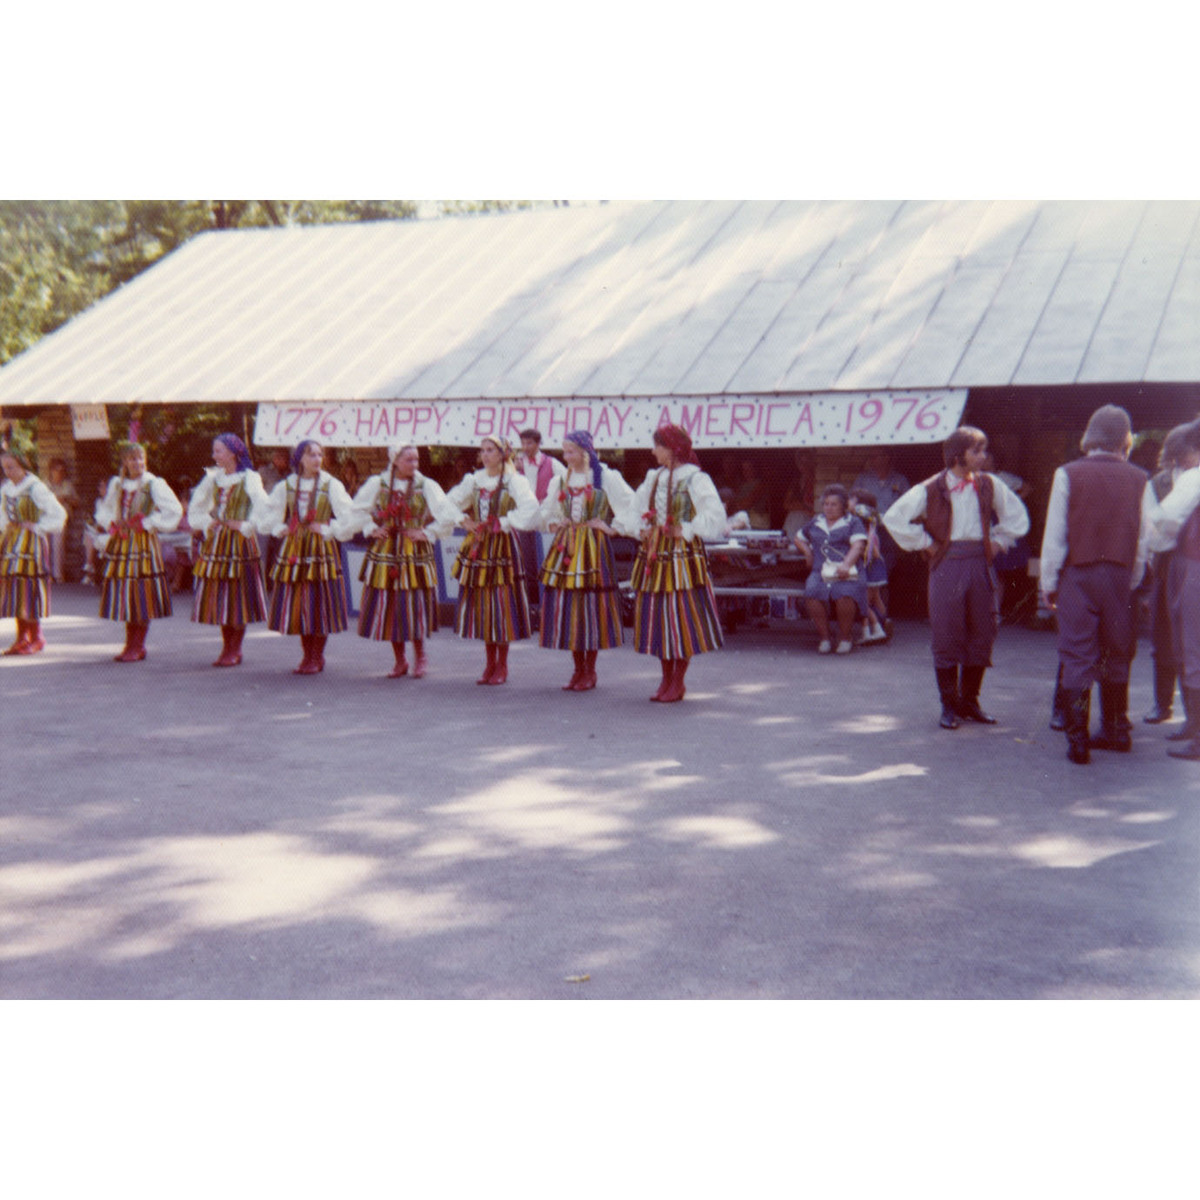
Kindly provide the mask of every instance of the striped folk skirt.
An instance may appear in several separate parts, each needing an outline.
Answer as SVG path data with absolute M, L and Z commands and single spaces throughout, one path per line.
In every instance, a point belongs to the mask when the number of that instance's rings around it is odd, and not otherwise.
M 266 600 L 257 540 L 225 527 L 208 530 L 192 572 L 195 581 L 192 621 L 212 625 L 243 627 L 266 619 Z
M 14 617 L 22 620 L 39 621 L 50 615 L 50 575 L 46 540 L 42 535 L 10 525 L 0 536 L 0 618 Z
M 639 548 L 631 576 L 631 584 L 635 593 L 634 642 L 636 651 L 663 659 L 685 659 L 722 647 L 723 638 L 704 547 L 700 539 L 669 538 L 660 536 Z
M 423 640 L 437 629 L 436 569 L 433 546 L 427 542 L 414 542 L 399 532 L 372 544 L 364 560 L 360 575 L 363 587 L 358 628 L 359 637 L 395 643 Z
M 548 551 L 541 572 L 541 614 L 539 643 L 542 648 L 575 651 L 603 650 L 620 647 L 623 642 L 621 611 L 614 556 L 609 538 L 601 531 L 575 524 L 559 530 Z
M 348 606 L 338 543 L 309 529 L 302 528 L 285 535 L 271 573 L 272 588 L 268 616 L 268 628 L 289 635 L 322 636 L 348 629 Z
M 124 537 L 111 536 L 104 551 L 103 585 L 100 612 L 102 618 L 133 624 L 148 624 L 151 620 L 172 616 L 171 592 L 157 533 L 151 530 L 137 530 Z
M 460 637 L 494 643 L 505 643 L 528 638 L 531 634 L 531 622 L 525 574 L 516 537 L 511 532 L 477 530 L 463 543 L 451 572 L 458 579 L 460 592 L 456 617 L 456 631 Z

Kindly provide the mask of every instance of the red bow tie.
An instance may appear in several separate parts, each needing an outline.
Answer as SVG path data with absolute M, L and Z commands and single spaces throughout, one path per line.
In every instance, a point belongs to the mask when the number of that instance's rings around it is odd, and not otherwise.
M 964 491 L 969 487 L 974 488 L 976 485 L 973 477 L 963 479 L 950 488 L 951 493 L 956 493 Z

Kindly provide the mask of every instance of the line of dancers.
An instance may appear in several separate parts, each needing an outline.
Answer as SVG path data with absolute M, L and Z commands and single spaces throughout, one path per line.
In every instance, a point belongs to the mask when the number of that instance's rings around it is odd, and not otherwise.
M 600 462 L 589 432 L 573 431 L 562 442 L 566 472 L 554 478 L 540 505 L 503 437 L 486 437 L 480 444 L 481 465 L 447 492 L 419 470 L 419 447 L 403 443 L 389 448 L 389 464 L 351 496 L 322 466 L 323 447 L 310 439 L 293 448 L 288 476 L 267 493 L 242 440 L 230 432 L 213 439 L 212 466 L 189 498 L 188 523 L 201 537 L 194 567 L 193 621 L 221 627 L 222 649 L 212 666 L 226 668 L 241 664 L 246 626 L 265 621 L 271 630 L 299 637 L 303 654 L 294 674 L 313 675 L 324 670 L 327 639 L 350 625 L 339 542 L 360 533 L 369 541 L 360 576 L 363 586 L 357 633 L 393 645 L 392 678 L 428 673 L 427 638 L 438 627 L 434 543 L 458 527 L 468 531 L 451 569 L 460 587 L 455 629 L 460 637 L 484 642 L 485 662 L 479 685 L 498 686 L 507 682 L 509 644 L 532 635 L 527 579 L 517 534 L 543 528 L 554 535 L 538 577 L 544 591 L 539 645 L 572 653 L 574 668 L 563 690 L 586 691 L 596 688 L 598 653 L 623 644 L 620 594 L 611 538 L 626 535 L 639 541 L 632 576 L 635 648 L 662 661 L 662 681 L 651 699 L 664 704 L 683 700 L 689 659 L 723 645 L 704 541 L 722 535 L 727 516 L 712 479 L 701 470 L 687 431 L 668 424 L 653 433 L 654 466 L 636 493 L 616 471 Z M 159 538 L 179 525 L 184 509 L 167 484 L 147 469 L 145 447 L 129 442 L 120 449 L 120 471 L 110 482 L 96 515 L 105 531 L 100 616 L 125 624 L 125 644 L 115 662 L 142 662 L 151 622 L 172 615 L 172 599 Z M 41 620 L 51 611 L 46 535 L 62 529 L 67 513 L 19 454 L 5 449 L 0 541 L 0 617 L 16 617 L 18 636 L 5 655 L 30 655 L 44 649 Z M 272 565 L 264 574 L 257 541 L 260 533 L 280 539 Z

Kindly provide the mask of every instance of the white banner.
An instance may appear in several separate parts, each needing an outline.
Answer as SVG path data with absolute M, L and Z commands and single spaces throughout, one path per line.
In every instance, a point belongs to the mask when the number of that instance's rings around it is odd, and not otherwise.
M 630 398 L 598 398 L 585 400 L 495 401 L 488 400 L 343 402 L 305 404 L 265 402 L 258 406 L 253 442 L 261 446 L 292 446 L 308 438 L 330 446 L 384 446 L 401 440 L 419 445 L 472 446 L 486 436 L 504 436 L 515 444 L 522 429 L 537 428 L 548 446 L 555 446 L 567 432 L 583 428 L 592 434 L 598 449 L 649 448 L 654 428 L 670 422 L 687 428 L 698 448 L 828 447 L 941 442 L 959 424 L 967 395 L 966 389 L 758 396 Z
M 74 439 L 78 441 L 87 440 L 109 440 L 110 433 L 105 404 L 95 405 L 71 405 L 70 409 Z

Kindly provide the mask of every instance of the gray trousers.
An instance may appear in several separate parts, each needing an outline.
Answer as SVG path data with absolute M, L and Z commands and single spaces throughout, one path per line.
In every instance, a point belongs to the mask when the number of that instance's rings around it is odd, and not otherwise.
M 1200 689 L 1200 562 L 1175 553 L 1172 557 L 1168 578 L 1168 600 L 1178 675 L 1182 684 L 1190 689 Z
M 982 542 L 952 542 L 945 557 L 929 571 L 928 602 L 935 670 L 961 665 L 972 667 L 989 667 L 999 622 L 999 597 L 996 573 L 987 561 Z
M 1110 563 L 1096 563 L 1083 566 L 1065 566 L 1060 577 L 1056 596 L 1059 658 L 1062 669 L 1061 687 L 1071 689 L 1089 689 L 1094 682 L 1127 684 L 1136 648 L 1136 629 L 1130 568 Z

